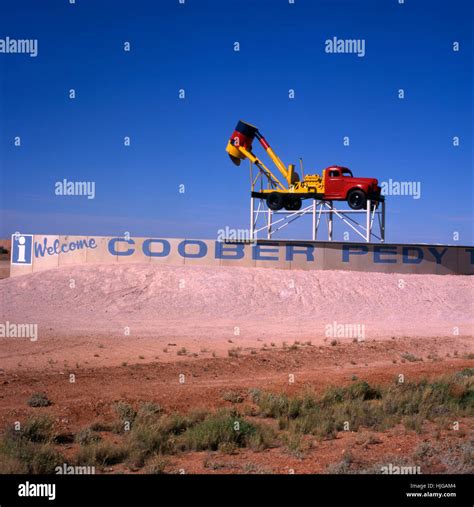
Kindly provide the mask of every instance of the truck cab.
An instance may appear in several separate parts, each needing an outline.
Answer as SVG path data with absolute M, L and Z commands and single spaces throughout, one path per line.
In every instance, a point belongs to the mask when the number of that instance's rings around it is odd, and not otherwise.
M 378 180 L 374 178 L 358 178 L 354 177 L 350 169 L 340 166 L 330 166 L 323 171 L 324 185 L 324 198 L 328 200 L 346 200 L 352 209 L 361 209 L 366 207 L 367 198 L 377 202 L 380 198 L 381 187 L 378 184 Z

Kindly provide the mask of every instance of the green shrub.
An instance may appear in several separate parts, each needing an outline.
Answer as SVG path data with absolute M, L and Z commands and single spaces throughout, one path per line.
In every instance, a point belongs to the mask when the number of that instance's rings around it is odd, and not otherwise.
M 231 357 L 237 358 L 240 357 L 242 350 L 242 348 L 240 347 L 234 347 L 228 350 L 228 356 Z
M 128 447 L 130 459 L 135 466 L 143 466 L 148 457 L 153 454 L 174 454 L 177 449 L 177 437 L 185 431 L 191 424 L 188 418 L 178 414 L 162 415 L 159 419 L 151 420 L 148 418 L 144 418 L 137 419 L 127 437 L 126 443 Z
M 288 397 L 284 394 L 278 394 L 262 392 L 259 396 L 255 401 L 258 406 L 260 410 L 261 415 L 265 417 L 270 417 L 277 418 L 282 416 L 289 417 L 289 405 L 290 403 Z M 293 412 L 294 412 L 294 407 L 292 408 Z
M 137 413 L 131 405 L 126 402 L 120 401 L 114 404 L 114 409 L 117 415 L 122 423 L 128 422 L 132 424 L 136 417 Z
M 255 388 L 250 388 L 248 391 L 248 392 L 253 403 L 257 403 L 262 393 L 261 389 Z
M 228 391 L 223 394 L 223 399 L 232 403 L 242 403 L 244 400 L 243 396 L 239 393 L 234 391 Z
M 145 402 L 140 405 L 136 414 L 136 420 L 154 420 L 158 418 L 162 414 L 162 410 L 161 406 L 153 402 Z
M 423 430 L 423 425 L 424 417 L 419 415 L 409 415 L 404 418 L 404 424 L 406 429 L 415 431 L 416 433 L 421 434 Z
M 265 448 L 269 445 L 268 438 L 268 432 L 265 432 L 262 428 L 247 421 L 236 414 L 224 411 L 220 411 L 215 414 L 211 415 L 203 421 L 187 429 L 183 436 L 183 444 L 186 449 L 198 451 L 203 450 L 217 450 L 221 444 L 233 444 L 237 447 Z
M 296 433 L 311 434 L 315 436 L 320 440 L 335 438 L 337 433 L 336 424 L 333 417 L 325 412 L 317 410 L 313 410 L 302 416 L 303 417 L 296 418 L 292 427 Z
M 44 415 L 40 416 L 29 417 L 19 432 L 22 438 L 32 442 L 49 442 L 54 438 L 53 428 L 54 422 L 50 416 Z
M 125 446 L 115 445 L 109 442 L 100 442 L 98 443 L 94 443 L 81 447 L 76 457 L 76 461 L 77 465 L 100 466 L 102 467 L 112 465 L 123 462 L 128 457 L 128 450 Z
M 51 405 L 51 401 L 50 401 L 45 393 L 33 393 L 27 402 L 29 406 L 37 408 L 38 407 L 46 407 L 50 405 Z
M 146 473 L 151 474 L 164 474 L 166 468 L 168 464 L 168 460 L 162 456 L 158 454 L 156 454 L 149 459 L 146 464 L 146 470 L 145 468 Z
M 407 361 L 412 362 L 422 361 L 422 359 L 410 353 L 407 352 L 402 354 L 401 353 L 401 357 Z
M 5 473 L 40 474 L 50 474 L 54 472 L 54 468 L 64 462 L 64 457 L 54 449 L 53 445 L 44 439 L 44 434 L 35 432 L 26 434 L 23 432 L 11 430 L 6 432 L 0 442 L 0 472 Z M 28 440 L 33 436 L 34 440 Z M 41 434 L 40 440 L 37 438 Z
M 82 446 L 88 445 L 90 444 L 99 442 L 101 440 L 101 436 L 93 431 L 90 427 L 85 427 L 80 430 L 74 437 L 74 441 Z

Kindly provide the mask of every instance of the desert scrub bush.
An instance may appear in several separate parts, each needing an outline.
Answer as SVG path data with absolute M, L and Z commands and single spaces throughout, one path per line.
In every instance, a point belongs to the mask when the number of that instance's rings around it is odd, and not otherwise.
M 285 447 L 285 451 L 289 454 L 294 456 L 299 459 L 302 459 L 307 451 L 311 449 L 312 445 L 311 441 L 306 439 L 302 434 L 294 432 L 287 432 L 283 437 L 283 442 Z
M 113 429 L 116 433 L 120 433 L 131 428 L 135 420 L 137 413 L 133 407 L 129 403 L 122 401 L 114 403 L 113 408 L 115 412 L 118 417 L 118 422 L 114 425 Z
M 421 415 L 409 415 L 404 418 L 403 421 L 404 424 L 406 429 L 409 430 L 415 431 L 417 434 L 421 434 L 423 431 L 423 427 L 424 417 Z
M 160 405 L 153 402 L 144 402 L 140 404 L 140 405 L 136 413 L 134 420 L 141 421 L 150 420 L 154 420 L 158 418 L 162 413 L 162 409 Z
M 455 376 L 457 378 L 470 377 L 474 376 L 474 368 L 466 368 L 456 373 Z M 470 359 L 474 359 L 474 354 L 468 354 L 473 357 L 468 358 Z
M 223 399 L 224 401 L 228 401 L 232 403 L 241 403 L 244 401 L 244 397 L 239 393 L 234 391 L 228 391 L 223 394 Z
M 177 413 L 173 413 L 168 415 L 164 415 L 159 422 L 159 427 L 164 431 L 171 434 L 178 435 L 184 432 L 187 428 L 200 421 L 203 416 L 202 412 L 197 411 L 193 412 L 187 417 Z
M 231 357 L 237 358 L 240 357 L 242 349 L 240 348 L 242 347 L 234 347 L 228 350 L 228 356 Z
M 248 391 L 250 398 L 253 403 L 257 403 L 262 393 L 261 389 L 257 388 L 250 388 Z
M 440 461 L 446 468 L 446 472 L 452 474 L 460 473 L 463 474 L 472 474 L 474 467 L 474 441 L 473 439 L 462 442 L 451 442 L 438 454 Z
M 101 420 L 97 420 L 92 423 L 89 426 L 92 431 L 100 432 L 101 431 L 108 432 L 113 430 L 113 425 L 105 422 Z
M 207 416 L 209 412 L 205 409 L 195 409 L 193 410 L 187 414 L 186 419 L 186 427 L 192 426 L 193 425 L 204 420 Z
M 172 442 L 170 442 L 170 432 L 157 422 L 153 424 L 138 424 L 133 427 L 127 438 L 127 443 L 131 451 L 137 454 L 141 454 L 143 458 L 150 454 L 157 452 L 163 454 L 172 451 Z
M 165 457 L 159 454 L 156 454 L 147 460 L 145 469 L 146 473 L 151 474 L 164 474 L 169 462 Z
M 278 429 L 281 430 L 285 430 L 289 428 L 290 424 L 290 419 L 287 417 L 279 417 L 278 420 Z
M 351 431 L 358 431 L 360 427 L 366 427 L 381 430 L 386 428 L 385 424 L 388 420 L 386 415 L 382 411 L 379 404 L 375 402 L 365 401 L 361 399 L 352 399 L 343 401 L 334 405 L 329 409 L 335 421 L 336 429 L 339 431 L 346 429 L 347 422 Z
M 100 442 L 98 443 L 94 443 L 81 447 L 78 452 L 75 459 L 77 465 L 93 465 L 101 467 L 112 465 L 123 462 L 128 457 L 128 450 L 126 446 L 113 444 L 109 442 Z
M 426 460 L 439 452 L 428 442 L 421 442 L 417 447 L 413 453 L 413 457 L 417 463 L 419 462 L 423 463 L 427 461 Z
M 336 422 L 332 416 L 324 411 L 317 410 L 313 410 L 295 419 L 290 427 L 295 433 L 309 434 L 313 435 L 320 440 L 327 440 L 334 439 L 337 434 Z
M 24 464 L 17 459 L 13 457 L 5 455 L 0 454 L 0 474 L 26 474 L 27 472 Z
M 335 387 L 327 389 L 322 399 L 323 406 L 342 402 L 346 400 L 364 400 L 380 399 L 382 395 L 380 389 L 372 387 L 365 381 L 361 381 L 359 380 L 347 387 Z
M 101 440 L 101 436 L 93 431 L 90 426 L 79 430 L 74 437 L 74 441 L 80 445 L 83 446 L 98 442 Z
M 250 447 L 256 449 L 262 449 L 270 446 L 269 439 L 270 431 L 247 421 L 234 412 L 221 411 L 214 414 L 210 415 L 203 421 L 189 428 L 183 435 L 183 444 L 185 449 L 194 451 L 207 450 L 218 450 L 220 445 L 227 444 L 233 444 L 237 447 Z
M 404 416 L 419 414 L 427 419 L 432 419 L 439 415 L 448 413 L 460 415 L 468 415 L 472 414 L 474 403 L 474 393 L 473 389 L 474 383 L 470 377 L 460 377 L 455 375 L 444 377 L 434 382 L 430 383 L 423 381 L 417 384 L 413 383 L 398 384 L 390 387 L 385 391 L 382 402 L 383 410 L 389 414 L 397 414 Z
M 64 458 L 54 447 L 49 441 L 50 436 L 45 437 L 44 429 L 39 431 L 35 430 L 32 432 L 16 431 L 9 428 L 0 440 L 0 472 L 5 473 L 38 474 L 50 474 L 54 472 L 54 468 L 63 462 Z
M 133 407 L 128 403 L 123 401 L 119 401 L 114 404 L 114 410 L 119 418 L 123 421 L 133 422 L 137 414 Z
M 259 396 L 255 401 L 260 410 L 260 414 L 265 417 L 271 417 L 275 418 L 287 415 L 288 407 L 288 398 L 286 395 L 282 395 L 271 393 L 262 392 Z
M 164 415 L 157 420 L 153 421 L 147 420 L 137 420 L 133 426 L 126 439 L 126 444 L 129 451 L 129 457 L 135 466 L 143 466 L 147 458 L 152 454 L 174 454 L 177 450 L 177 437 L 181 434 L 192 424 L 189 419 L 178 414 L 173 414 L 169 415 Z
M 33 393 L 27 402 L 28 405 L 35 408 L 40 407 L 46 407 L 51 405 L 51 402 L 45 393 Z
M 342 460 L 336 463 L 329 464 L 326 469 L 325 473 L 330 474 L 347 474 L 352 473 L 351 466 L 353 459 L 351 452 L 345 452 L 343 456 Z
M 247 463 L 242 467 L 242 471 L 246 474 L 254 474 L 258 475 L 265 474 L 271 474 L 273 473 L 272 469 L 264 467 L 263 466 L 251 463 Z
M 278 419 L 279 430 L 290 429 L 298 433 L 311 433 L 321 439 L 334 437 L 336 432 L 347 428 L 347 422 L 351 431 L 357 431 L 362 427 L 383 431 L 403 421 L 407 428 L 421 432 L 423 420 L 444 417 L 448 414 L 469 416 L 473 413 L 474 401 L 474 380 L 469 369 L 449 377 L 443 377 L 434 382 L 429 383 L 425 380 L 418 383 L 399 383 L 382 388 L 371 386 L 367 382 L 358 380 L 346 387 L 334 387 L 327 389 L 323 395 L 317 398 L 309 391 L 302 396 L 289 397 L 285 394 L 280 394 L 258 391 L 250 395 L 259 409 L 259 415 Z
M 412 362 L 422 361 L 422 359 L 410 353 L 406 352 L 402 354 L 401 353 L 401 357 L 407 361 Z
M 247 441 L 247 447 L 255 451 L 259 451 L 264 450 L 273 446 L 275 439 L 275 434 L 272 428 L 268 426 L 261 424 L 263 425 L 255 425 L 256 431 L 250 433 L 249 437 Z
M 220 444 L 219 445 L 218 449 L 221 453 L 230 455 L 235 454 L 237 453 L 238 447 L 234 442 L 224 442 Z
M 259 408 L 261 416 L 276 418 L 284 416 L 289 417 L 290 400 L 286 394 L 278 394 L 263 392 L 261 392 L 255 402 Z M 291 400 L 292 402 L 292 409 L 293 413 L 298 409 L 294 406 L 299 404 L 298 398 L 295 398 Z
M 381 443 L 381 439 L 376 435 L 370 432 L 364 431 L 366 432 L 359 433 L 356 438 L 356 444 L 360 445 L 366 448 L 370 445 Z
M 54 422 L 50 416 L 44 415 L 42 416 L 36 416 L 28 418 L 27 420 L 18 432 L 21 438 L 33 442 L 50 442 L 53 440 L 54 436 L 53 428 Z

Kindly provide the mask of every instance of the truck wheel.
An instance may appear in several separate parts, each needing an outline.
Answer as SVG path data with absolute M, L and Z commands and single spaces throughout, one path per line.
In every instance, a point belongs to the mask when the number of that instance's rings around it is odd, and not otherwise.
M 284 202 L 283 196 L 279 193 L 277 192 L 273 192 L 268 195 L 266 200 L 268 208 L 274 211 L 282 210 Z
M 349 193 L 347 197 L 347 201 L 350 207 L 355 210 L 359 210 L 365 208 L 367 203 L 367 199 L 365 194 L 362 190 L 358 189 L 354 189 Z
M 295 211 L 300 210 L 302 206 L 302 202 L 301 198 L 297 197 L 291 197 L 286 200 L 286 201 L 284 205 L 285 209 L 289 211 Z

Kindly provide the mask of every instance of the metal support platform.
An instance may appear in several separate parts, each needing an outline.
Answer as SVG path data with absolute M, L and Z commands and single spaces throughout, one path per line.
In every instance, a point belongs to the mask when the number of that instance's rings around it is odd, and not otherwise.
M 267 239 L 273 239 L 273 235 L 288 226 L 296 220 L 310 214 L 312 219 L 311 234 L 311 239 L 315 241 L 319 239 L 323 240 L 332 241 L 335 223 L 339 223 L 347 231 L 352 231 L 361 237 L 363 241 L 368 242 L 374 241 L 383 243 L 385 239 L 385 200 L 380 201 L 377 207 L 372 208 L 370 199 L 367 203 L 367 209 L 358 210 L 348 209 L 343 209 L 334 205 L 334 201 L 329 201 L 313 199 L 304 201 L 303 207 L 297 211 L 289 211 L 283 210 L 273 211 L 268 208 L 264 199 L 257 197 L 250 197 L 250 240 L 261 239 L 258 233 L 263 233 Z M 261 183 L 263 179 L 261 170 L 254 179 L 253 175 L 253 165 L 250 164 L 251 193 L 259 179 Z M 327 238 L 320 238 L 321 230 L 326 224 L 327 230 Z
M 273 211 L 267 208 L 266 203 L 263 199 L 251 197 L 250 208 L 250 237 L 253 241 L 259 238 L 259 233 L 264 233 L 267 239 L 273 239 L 273 235 L 298 219 L 308 215 L 312 217 L 311 237 L 314 241 L 318 239 L 332 241 L 335 223 L 340 222 L 346 230 L 351 230 L 367 242 L 376 241 L 385 242 L 385 201 L 381 201 L 378 208 L 371 209 L 371 201 L 367 202 L 367 209 L 358 210 L 335 208 L 333 201 L 312 200 L 310 204 L 297 211 Z M 327 225 L 327 238 L 318 237 L 322 228 Z M 257 207 L 254 201 L 258 201 Z

